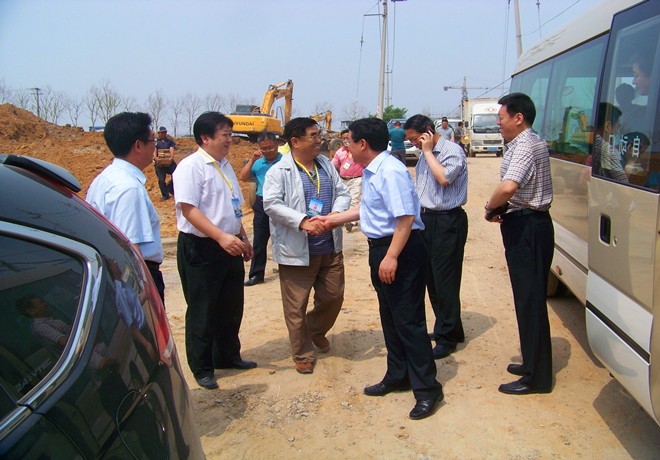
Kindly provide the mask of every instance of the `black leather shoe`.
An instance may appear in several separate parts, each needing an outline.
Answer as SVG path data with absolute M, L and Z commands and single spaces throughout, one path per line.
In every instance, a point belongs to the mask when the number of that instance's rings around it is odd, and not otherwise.
M 257 363 L 253 361 L 249 361 L 240 359 L 240 360 L 230 362 L 217 366 L 213 366 L 217 369 L 236 369 L 245 370 L 255 368 L 257 367 Z
M 198 385 L 206 389 L 210 389 L 210 390 L 219 388 L 218 387 L 218 385 L 213 376 L 204 376 L 206 377 L 201 377 L 196 379 Z
M 523 376 L 524 374 L 523 368 L 522 364 L 516 364 L 512 363 L 507 366 L 507 371 L 511 374 L 519 376 Z
M 437 398 L 426 400 L 417 400 L 415 405 L 409 414 L 409 417 L 414 420 L 417 420 L 425 418 L 433 414 L 438 402 L 440 402 L 443 398 L 442 392 Z
M 248 286 L 246 287 L 253 286 L 259 284 L 264 283 L 264 277 L 254 276 L 248 279 L 248 280 L 244 282 L 244 286 Z
M 433 349 L 433 358 L 436 359 L 441 359 L 447 357 L 455 351 L 456 347 L 455 345 L 453 346 L 449 346 L 441 344 L 436 344 L 436 345 Z
M 383 396 L 391 392 L 396 391 L 407 391 L 411 389 L 409 382 L 407 382 L 396 384 L 388 384 L 381 382 L 364 388 L 364 394 L 371 396 Z
M 506 394 L 517 395 L 521 395 L 539 393 L 551 393 L 551 388 L 546 389 L 542 388 L 533 388 L 526 384 L 522 383 L 519 381 L 510 382 L 510 383 L 499 385 L 498 391 Z

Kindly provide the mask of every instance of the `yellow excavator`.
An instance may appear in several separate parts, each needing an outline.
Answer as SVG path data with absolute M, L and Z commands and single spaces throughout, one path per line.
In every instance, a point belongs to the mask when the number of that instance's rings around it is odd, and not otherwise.
M 264 96 L 261 107 L 252 105 L 240 104 L 236 105 L 236 111 L 227 116 L 234 122 L 233 133 L 245 135 L 252 141 L 256 141 L 258 134 L 264 131 L 269 131 L 279 134 L 283 134 L 283 125 L 290 120 L 291 115 L 293 84 L 291 80 L 275 85 L 270 85 Z M 275 101 L 281 98 L 285 99 L 283 118 L 284 118 L 284 124 L 280 119 L 275 117 L 272 107 Z
M 334 131 L 331 129 L 332 123 L 332 111 L 328 110 L 328 111 L 315 114 L 310 116 L 310 117 L 318 123 L 324 123 L 320 127 L 322 137 L 321 152 L 330 157 L 331 159 L 335 152 L 335 151 L 341 148 L 342 144 L 340 132 Z

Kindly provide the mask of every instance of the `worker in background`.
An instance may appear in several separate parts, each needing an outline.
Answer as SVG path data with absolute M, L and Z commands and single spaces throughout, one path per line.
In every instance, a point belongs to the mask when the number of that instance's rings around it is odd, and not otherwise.
M 455 143 L 459 145 L 465 154 L 464 144 L 461 141 L 462 137 L 466 134 L 464 127 L 463 128 L 464 125 L 462 121 L 457 122 L 457 127 L 454 131 L 454 139 Z
M 389 129 L 389 134 L 391 146 L 391 155 L 398 159 L 405 165 L 406 163 L 406 153 L 405 146 L 404 142 L 406 137 L 404 132 L 399 121 L 394 122 L 393 129 Z
M 442 117 L 441 122 L 441 127 L 436 128 L 436 132 L 444 139 L 453 142 L 455 138 L 453 129 L 448 125 L 448 121 L 447 117 Z
M 165 127 L 161 126 L 158 131 L 158 137 L 154 154 L 154 160 L 155 172 L 158 179 L 158 183 L 161 194 L 161 201 L 169 200 L 170 194 L 174 194 L 173 184 L 171 180 L 168 184 L 166 181 L 166 176 L 172 174 L 176 168 L 176 164 L 174 160 L 174 156 L 175 144 L 173 140 L 167 136 L 167 130 Z M 159 151 L 167 149 L 169 156 L 164 155 L 159 158 Z
M 435 359 L 445 358 L 455 351 L 457 344 L 464 342 L 464 331 L 461 319 L 460 291 L 464 253 L 468 230 L 468 221 L 466 212 L 462 207 L 467 201 L 468 175 L 466 157 L 458 146 L 434 132 L 432 120 L 424 115 L 415 115 L 407 120 L 404 129 L 409 140 L 422 152 L 415 168 L 416 174 L 416 189 L 421 206 L 421 218 L 425 227 L 423 234 L 427 245 L 430 258 L 427 281 L 427 287 L 431 304 L 436 318 L 431 336 L 436 343 L 432 353 Z
M 339 171 L 341 179 L 348 188 L 351 194 L 351 200 L 350 207 L 356 206 L 360 202 L 361 196 L 363 173 L 364 165 L 356 162 L 348 149 L 348 129 L 341 131 L 342 147 L 336 151 L 331 162 Z M 345 223 L 345 227 L 349 233 L 354 226 L 358 225 L 358 221 Z
M 257 185 L 255 201 L 252 207 L 254 212 L 253 217 L 253 245 L 254 255 L 252 259 L 247 280 L 243 285 L 247 286 L 253 286 L 264 282 L 264 277 L 267 258 L 267 246 L 270 235 L 269 216 L 264 212 L 263 201 L 263 187 L 267 171 L 282 158 L 282 154 L 278 152 L 277 143 L 277 136 L 271 132 L 261 132 L 256 139 L 260 149 L 255 151 L 239 173 L 239 178 L 244 182 L 254 179 Z

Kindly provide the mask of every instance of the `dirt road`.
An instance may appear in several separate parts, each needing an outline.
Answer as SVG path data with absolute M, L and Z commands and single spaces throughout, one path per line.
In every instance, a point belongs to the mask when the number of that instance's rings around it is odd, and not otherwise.
M 322 354 L 312 375 L 297 374 L 291 361 L 286 329 L 283 321 L 279 283 L 273 262 L 268 261 L 266 283 L 246 289 L 245 314 L 241 331 L 243 358 L 258 361 L 259 367 L 250 371 L 216 370 L 220 390 L 211 391 L 198 388 L 185 363 L 184 324 L 185 305 L 179 285 L 172 247 L 164 265 L 167 286 L 166 303 L 180 356 L 194 400 L 199 431 L 209 459 L 262 458 L 367 458 L 408 459 L 473 458 L 660 458 L 660 429 L 590 352 L 585 334 L 584 311 L 572 296 L 549 300 L 556 384 L 551 395 L 508 396 L 497 392 L 498 385 L 514 379 L 505 370 L 507 363 L 521 360 L 509 281 L 498 226 L 483 221 L 483 205 L 497 181 L 500 158 L 468 158 L 470 179 L 468 204 L 469 228 L 462 289 L 463 319 L 467 339 L 452 356 L 438 361 L 438 380 L 444 385 L 445 399 L 433 417 L 418 422 L 406 416 L 415 403 L 411 393 L 393 393 L 382 398 L 363 396 L 363 387 L 380 381 L 385 371 L 385 351 L 375 294 L 369 283 L 366 238 L 357 230 L 345 234 L 346 298 L 338 321 L 328 336 L 332 347 L 328 354 Z M 426 315 L 433 317 L 429 306 Z

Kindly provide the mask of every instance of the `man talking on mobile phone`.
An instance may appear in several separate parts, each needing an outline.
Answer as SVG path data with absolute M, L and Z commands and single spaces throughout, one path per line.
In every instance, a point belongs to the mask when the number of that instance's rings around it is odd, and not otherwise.
M 468 177 L 466 159 L 461 148 L 453 142 L 442 138 L 434 129 L 432 121 L 424 115 L 415 115 L 407 120 L 404 126 L 407 138 L 423 152 L 416 166 L 416 190 L 421 204 L 421 218 L 425 226 L 423 234 L 428 247 L 430 261 L 427 280 L 427 289 L 436 320 L 430 337 L 437 342 L 432 352 L 434 359 L 442 359 L 454 352 L 458 343 L 463 342 L 465 337 L 461 319 L 460 289 L 464 251 L 468 230 L 467 215 L 462 207 L 467 201 L 467 191 Z

